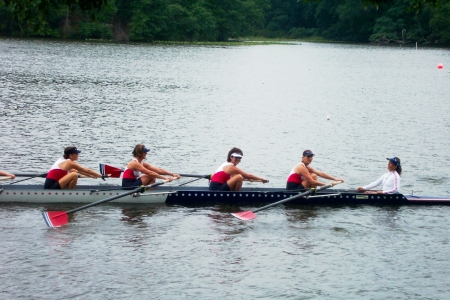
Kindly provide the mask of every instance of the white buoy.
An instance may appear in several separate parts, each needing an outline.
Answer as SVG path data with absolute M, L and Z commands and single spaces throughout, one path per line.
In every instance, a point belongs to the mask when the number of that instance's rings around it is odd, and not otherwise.
M 327 119 L 328 121 L 330 118 L 328 114 Z
M 15 106 L 14 109 L 17 110 L 18 108 L 19 107 Z

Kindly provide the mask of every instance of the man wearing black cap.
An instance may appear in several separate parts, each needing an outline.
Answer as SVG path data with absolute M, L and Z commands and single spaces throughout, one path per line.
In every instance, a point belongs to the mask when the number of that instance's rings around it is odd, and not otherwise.
M 302 162 L 296 165 L 291 171 L 288 177 L 286 187 L 287 190 L 301 190 L 305 189 L 314 188 L 318 186 L 323 186 L 327 184 L 317 180 L 318 176 L 326 179 L 333 180 L 330 184 L 334 185 L 340 182 L 344 182 L 344 179 L 334 177 L 324 172 L 317 170 L 310 166 L 313 159 L 314 153 L 310 150 L 305 150 L 303 153 Z

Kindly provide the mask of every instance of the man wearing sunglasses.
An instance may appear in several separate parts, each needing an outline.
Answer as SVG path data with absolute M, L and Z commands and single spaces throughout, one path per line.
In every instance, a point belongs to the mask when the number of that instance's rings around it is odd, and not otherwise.
M 334 185 L 340 182 L 344 182 L 344 180 L 340 178 L 337 178 L 326 173 L 313 168 L 310 165 L 312 162 L 314 155 L 311 150 L 305 150 L 302 157 L 302 161 L 293 168 L 290 173 L 287 180 L 286 189 L 289 190 L 302 190 L 327 185 L 325 183 L 318 181 L 318 176 L 326 179 L 333 180 L 330 184 Z
M 238 191 L 241 189 L 242 185 L 244 179 L 250 180 L 259 180 L 264 183 L 268 182 L 268 180 L 264 178 L 256 176 L 252 174 L 248 173 L 237 167 L 243 157 L 243 153 L 241 149 L 234 147 L 228 153 L 227 157 L 227 161 L 222 164 L 213 175 L 209 186 L 209 190 L 232 191 Z

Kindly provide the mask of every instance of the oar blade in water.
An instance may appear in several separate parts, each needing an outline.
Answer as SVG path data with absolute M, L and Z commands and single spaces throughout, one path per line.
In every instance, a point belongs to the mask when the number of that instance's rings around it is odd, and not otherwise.
M 49 211 L 41 213 L 43 216 L 45 221 L 49 228 L 50 227 L 59 227 L 68 223 L 68 216 L 66 212 L 64 211 Z
M 230 214 L 233 215 L 233 216 L 242 220 L 247 221 L 252 220 L 256 218 L 256 214 L 255 214 L 251 211 L 244 211 L 246 212 L 232 213 Z

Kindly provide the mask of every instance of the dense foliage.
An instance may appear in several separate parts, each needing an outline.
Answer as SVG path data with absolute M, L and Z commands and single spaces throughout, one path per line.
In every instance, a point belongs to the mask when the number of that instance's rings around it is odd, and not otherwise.
M 278 0 L 97 0 L 90 2 L 86 0 L 0 0 L 0 36 L 38 36 L 64 38 L 75 38 L 112 39 L 120 41 L 153 41 L 157 40 L 176 41 L 225 41 L 231 38 L 254 36 L 273 38 L 290 38 L 301 39 L 313 37 L 352 42 L 405 43 L 409 42 L 450 44 L 450 2 L 446 0 L 441 1 L 423 0 L 391 0 L 386 4 L 381 0 L 368 1 L 379 5 L 368 5 L 366 0 L 322 0 L 318 1 Z M 440 6 L 424 4 L 438 2 Z

